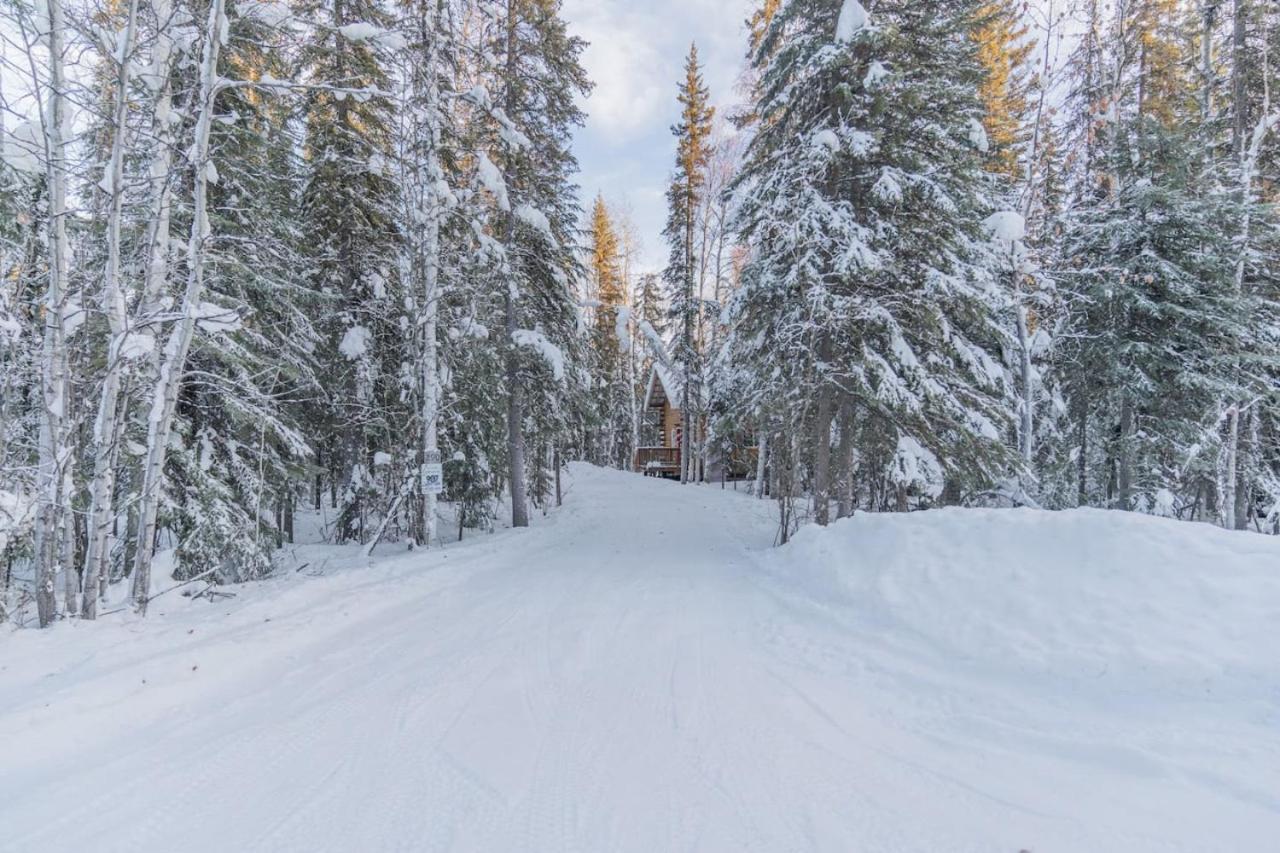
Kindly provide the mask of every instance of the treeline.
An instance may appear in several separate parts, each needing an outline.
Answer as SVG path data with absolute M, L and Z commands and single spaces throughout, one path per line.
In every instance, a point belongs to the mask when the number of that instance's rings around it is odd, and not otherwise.
M 439 535 L 435 459 L 455 523 L 470 528 L 489 526 L 505 494 L 516 526 L 555 499 L 556 465 L 579 454 L 589 415 L 579 322 L 578 204 L 569 134 L 583 119 L 578 100 L 591 88 L 579 59 L 585 44 L 571 35 L 552 0 L 421 0 L 389 5 L 370 0 L 128 0 L 112 3 L 3 0 L 4 163 L 0 170 L 0 548 L 8 605 L 18 600 L 16 577 L 29 576 L 42 626 L 62 614 L 93 618 L 116 583 L 130 578 L 133 606 L 145 612 L 156 550 L 175 548 L 176 577 L 239 581 L 264 575 L 302 508 L 323 511 L 331 541 L 433 543 Z
M 1272 531 L 1280 499 L 1277 392 L 1277 104 L 1272 103 L 1280 8 L 1254 0 L 1219 3 L 1143 0 L 1024 3 L 881 0 L 869 11 L 854 0 L 766 1 L 752 21 L 751 100 L 738 119 L 750 141 L 734 182 L 735 226 L 748 257 L 724 317 L 724 346 L 707 354 L 711 440 L 726 455 L 759 452 L 762 487 L 781 502 L 784 538 L 804 514 L 821 523 L 852 512 L 982 502 L 1109 507 Z

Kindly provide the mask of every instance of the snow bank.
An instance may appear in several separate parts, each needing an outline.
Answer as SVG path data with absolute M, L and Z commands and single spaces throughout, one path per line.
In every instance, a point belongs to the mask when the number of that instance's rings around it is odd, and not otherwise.
M 1038 677 L 1111 691 L 1166 690 L 1200 696 L 1211 686 L 1280 684 L 1280 656 L 1261 650 L 1274 648 L 1280 632 L 1280 539 L 1133 514 L 1095 510 L 1065 511 L 947 509 L 909 514 L 862 514 L 826 528 L 806 527 L 776 557 L 786 579 L 881 636 L 906 637 L 957 667 L 973 667 L 1021 681 Z

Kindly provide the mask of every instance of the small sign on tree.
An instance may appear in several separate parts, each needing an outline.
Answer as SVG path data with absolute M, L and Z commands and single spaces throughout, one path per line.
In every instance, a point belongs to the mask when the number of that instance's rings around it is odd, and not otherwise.
M 440 450 L 426 450 L 424 454 L 424 461 L 422 471 L 422 481 L 424 492 L 431 494 L 441 494 L 444 490 L 444 481 L 442 460 Z

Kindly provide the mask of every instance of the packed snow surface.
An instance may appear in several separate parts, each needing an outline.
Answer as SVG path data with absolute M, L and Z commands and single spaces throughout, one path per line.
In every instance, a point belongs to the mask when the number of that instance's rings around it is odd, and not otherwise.
M 0 629 L 0 849 L 52 851 L 828 851 L 868 853 L 1119 853 L 1272 850 L 1280 829 L 1280 543 L 1271 538 L 1119 513 L 954 510 L 853 518 L 773 550 L 772 505 L 736 493 L 574 466 L 563 510 L 536 519 L 533 530 L 472 537 L 442 549 L 363 561 L 357 548 L 300 547 L 302 564 L 218 604 L 164 596 L 144 622 L 122 614 L 45 631 Z

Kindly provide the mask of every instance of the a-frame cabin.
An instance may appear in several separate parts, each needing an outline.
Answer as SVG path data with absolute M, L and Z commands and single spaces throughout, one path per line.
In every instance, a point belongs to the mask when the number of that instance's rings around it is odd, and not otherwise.
M 680 457 L 684 426 L 681 410 L 682 386 L 678 377 L 664 365 L 656 363 L 650 373 L 642 408 L 641 446 L 637 447 L 635 455 L 635 470 L 646 475 L 678 478 L 680 474 Z

